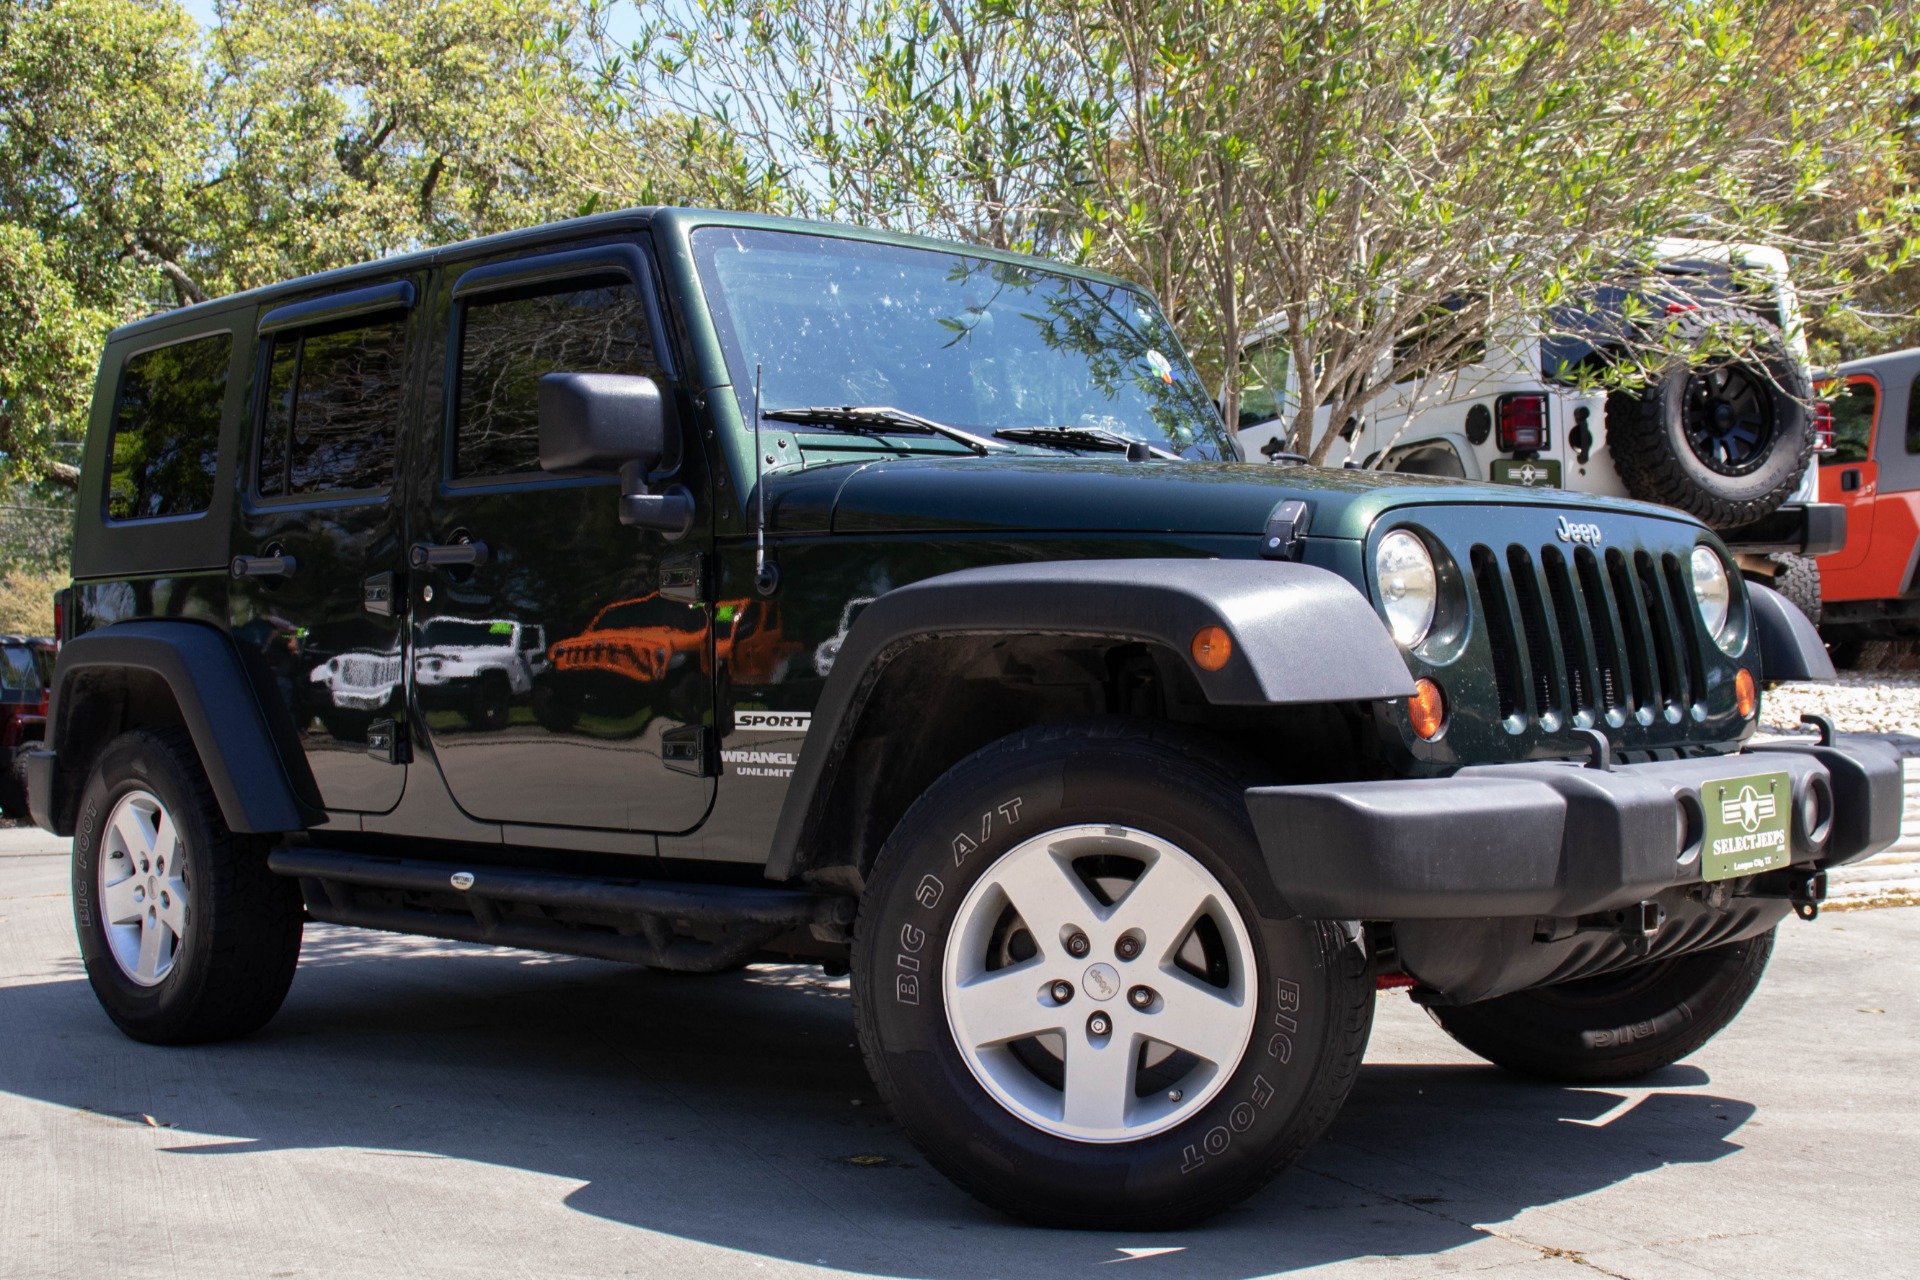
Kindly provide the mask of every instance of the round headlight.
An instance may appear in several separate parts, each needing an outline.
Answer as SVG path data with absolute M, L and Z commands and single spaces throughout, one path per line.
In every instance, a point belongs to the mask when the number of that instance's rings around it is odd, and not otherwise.
M 1699 545 L 1692 551 L 1691 566 L 1694 593 L 1703 624 L 1709 633 L 1724 648 L 1723 633 L 1730 613 L 1732 590 L 1726 568 L 1720 557 L 1709 546 Z
M 1376 551 L 1376 580 L 1391 633 L 1401 645 L 1411 647 L 1425 637 L 1435 618 L 1438 587 L 1436 569 L 1431 555 L 1420 538 L 1404 530 L 1394 530 L 1382 538 Z

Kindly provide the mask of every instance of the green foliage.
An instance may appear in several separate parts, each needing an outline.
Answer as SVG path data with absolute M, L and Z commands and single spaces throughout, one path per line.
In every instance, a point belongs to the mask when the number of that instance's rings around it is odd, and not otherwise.
M 595 54 L 595 11 L 586 0 L 230 0 L 206 33 L 172 0 L 0 0 L 0 445 L 8 477 L 77 478 L 59 445 L 82 438 L 100 340 L 110 326 L 156 310 L 386 254 L 629 204 L 657 202 L 751 203 L 731 182 L 739 167 L 706 127 L 606 93 Z

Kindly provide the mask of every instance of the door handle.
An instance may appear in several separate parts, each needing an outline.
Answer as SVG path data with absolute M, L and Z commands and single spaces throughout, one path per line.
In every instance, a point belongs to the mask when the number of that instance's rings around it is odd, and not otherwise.
M 413 544 L 409 552 L 409 563 L 416 568 L 479 567 L 488 563 L 489 555 L 485 542 L 472 541 L 443 544 L 422 542 Z
M 1859 490 L 1861 486 L 1861 471 L 1849 469 L 1842 471 L 1840 478 L 1840 489 L 1844 492 L 1851 492 Z
M 289 578 L 297 571 L 297 559 L 290 555 L 278 554 L 263 556 L 238 555 L 230 563 L 230 575 L 235 578 Z

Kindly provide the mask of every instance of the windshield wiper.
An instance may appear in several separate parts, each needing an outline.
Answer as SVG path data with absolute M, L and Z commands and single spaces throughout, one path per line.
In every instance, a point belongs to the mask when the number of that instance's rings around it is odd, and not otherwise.
M 924 434 L 936 434 L 961 443 L 978 454 L 985 455 L 1003 447 L 970 432 L 891 406 L 809 406 L 765 410 L 761 416 L 768 420 L 819 425 L 832 429 L 871 434 L 903 431 Z
M 1152 457 L 1179 461 L 1179 455 L 1145 441 L 1100 427 L 1037 425 L 998 429 L 993 433 L 996 437 L 1022 443 L 1075 447 L 1114 452 L 1126 452 L 1136 445 L 1144 445 Z

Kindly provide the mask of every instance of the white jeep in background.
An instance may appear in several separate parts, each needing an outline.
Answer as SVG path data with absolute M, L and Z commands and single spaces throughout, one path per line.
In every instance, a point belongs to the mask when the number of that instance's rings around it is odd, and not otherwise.
M 416 687 L 424 705 L 456 708 L 477 728 L 503 728 L 508 723 L 512 699 L 529 697 L 535 679 L 550 665 L 544 627 L 515 620 L 445 616 L 429 619 L 423 624 L 414 669 Z
M 1659 283 L 1641 294 L 1655 322 L 1702 327 L 1729 316 L 1762 336 L 1748 358 L 1708 357 L 1676 367 L 1640 391 L 1606 391 L 1580 379 L 1632 339 L 1623 287 L 1596 288 L 1588 305 L 1563 307 L 1550 316 L 1500 322 L 1446 364 L 1385 387 L 1340 431 L 1327 463 L 1637 498 L 1677 507 L 1715 527 L 1740 556 L 1743 571 L 1784 591 L 1811 614 L 1818 610 L 1818 575 L 1810 558 L 1844 544 L 1844 515 L 1840 507 L 1818 504 L 1817 450 L 1832 439 L 1824 405 L 1812 399 L 1808 351 L 1785 255 L 1773 248 L 1673 239 L 1655 245 Z M 1300 392 L 1283 317 L 1256 327 L 1242 348 L 1239 438 L 1248 458 L 1281 454 Z M 1383 357 L 1374 376 L 1388 377 L 1392 360 Z M 1322 405 L 1315 438 L 1330 424 Z

